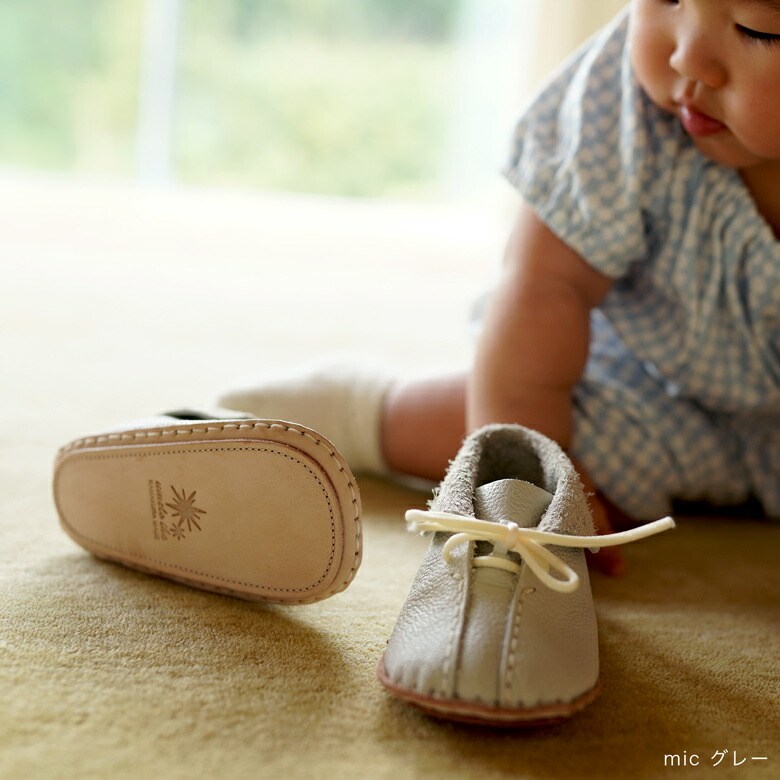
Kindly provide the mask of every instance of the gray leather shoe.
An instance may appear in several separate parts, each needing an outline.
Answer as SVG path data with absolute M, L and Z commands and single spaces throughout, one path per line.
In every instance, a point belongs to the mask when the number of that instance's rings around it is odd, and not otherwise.
M 531 725 L 564 718 L 587 706 L 597 695 L 599 666 L 596 619 L 583 548 L 627 542 L 674 526 L 670 518 L 609 537 L 596 537 L 580 479 L 568 458 L 556 444 L 540 434 L 520 426 L 500 425 L 485 427 L 467 438 L 427 512 L 411 511 L 406 515 L 412 529 L 435 534 L 392 634 L 378 670 L 379 679 L 392 693 L 432 714 L 451 719 L 497 726 Z

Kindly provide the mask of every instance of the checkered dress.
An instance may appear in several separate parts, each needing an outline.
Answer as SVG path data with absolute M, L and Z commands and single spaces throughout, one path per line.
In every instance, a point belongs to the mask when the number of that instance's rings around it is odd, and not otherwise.
M 672 499 L 702 500 L 725 506 L 756 496 L 770 516 L 780 517 L 780 243 L 758 212 L 738 173 L 701 155 L 674 116 L 656 108 L 634 81 L 626 45 L 627 15 L 625 11 L 578 52 L 545 87 L 519 121 L 505 174 L 553 232 L 596 268 L 617 281 L 592 320 L 592 343 L 586 372 L 575 393 L 575 430 L 573 449 L 605 495 L 640 520 L 668 513 Z

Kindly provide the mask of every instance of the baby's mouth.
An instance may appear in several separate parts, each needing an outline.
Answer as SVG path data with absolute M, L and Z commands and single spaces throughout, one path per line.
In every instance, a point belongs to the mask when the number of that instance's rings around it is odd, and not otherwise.
M 700 111 L 689 104 L 681 104 L 678 109 L 678 116 L 686 132 L 693 137 L 704 137 L 713 135 L 726 129 L 726 125 L 710 116 Z

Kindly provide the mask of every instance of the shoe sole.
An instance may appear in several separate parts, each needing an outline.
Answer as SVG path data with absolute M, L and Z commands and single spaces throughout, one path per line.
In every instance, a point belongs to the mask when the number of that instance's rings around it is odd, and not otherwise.
M 503 708 L 457 700 L 431 696 L 398 686 L 390 681 L 386 674 L 383 660 L 379 663 L 377 674 L 380 683 L 395 696 L 431 716 L 467 724 L 503 728 L 519 728 L 552 725 L 567 719 L 589 705 L 598 695 L 600 688 L 598 683 L 590 690 L 571 702 L 559 703 L 524 709 Z
M 98 557 L 194 587 L 244 599 L 285 604 L 301 604 L 318 601 L 344 589 L 353 578 L 361 562 L 361 508 L 358 487 L 346 463 L 330 442 L 306 427 L 274 421 L 244 420 L 137 429 L 77 440 L 61 450 L 55 463 L 54 496 L 61 524 L 74 541 Z

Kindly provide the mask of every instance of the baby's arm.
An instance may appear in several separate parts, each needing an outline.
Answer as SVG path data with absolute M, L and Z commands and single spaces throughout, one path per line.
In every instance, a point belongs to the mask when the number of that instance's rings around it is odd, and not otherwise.
M 467 426 L 470 431 L 489 423 L 519 423 L 543 432 L 566 449 L 570 444 L 572 429 L 571 392 L 583 373 L 589 346 L 589 317 L 591 309 L 602 301 L 612 285 L 612 280 L 598 272 L 547 228 L 531 208 L 523 204 L 507 247 L 504 270 L 501 282 L 490 302 L 469 382 L 467 397 Z
M 491 300 L 467 389 L 467 427 L 470 431 L 489 423 L 517 423 L 541 431 L 568 450 L 572 434 L 572 390 L 582 375 L 588 354 L 590 310 L 602 301 L 612 285 L 612 280 L 595 270 L 545 226 L 529 206 L 523 205 L 508 244 L 502 281 Z M 576 463 L 589 498 L 595 526 L 602 533 L 612 531 L 605 504 L 599 499 L 592 481 Z M 622 553 L 614 547 L 604 549 L 594 557 L 594 564 L 605 573 L 620 574 L 624 568 Z

